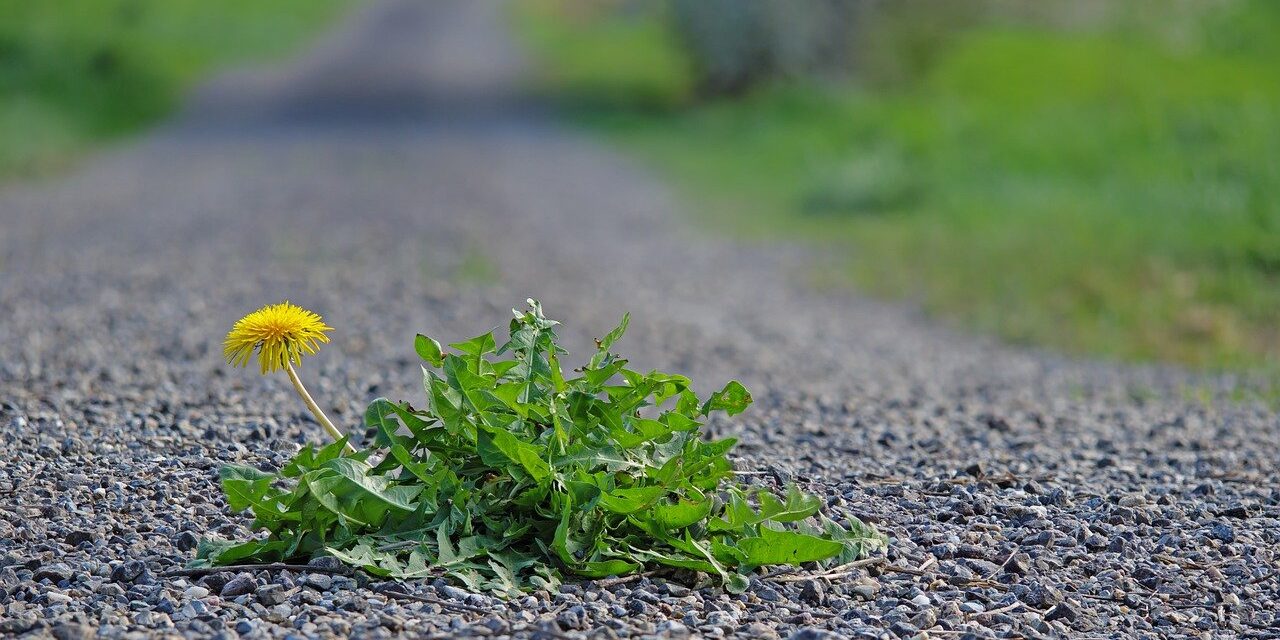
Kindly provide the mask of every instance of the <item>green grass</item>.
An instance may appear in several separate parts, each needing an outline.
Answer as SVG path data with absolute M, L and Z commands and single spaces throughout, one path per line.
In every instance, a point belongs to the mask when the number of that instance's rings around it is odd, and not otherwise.
M 691 194 L 711 228 L 758 238 L 799 237 L 820 244 L 841 257 L 841 279 L 879 294 L 914 299 L 939 316 L 1016 341 L 1124 359 L 1173 361 L 1201 367 L 1275 367 L 1280 353 L 1280 154 L 1280 77 L 1273 64 L 1280 56 L 1280 4 L 1242 2 L 1206 16 L 1190 44 L 1131 29 L 1053 29 L 991 23 L 966 29 L 920 78 L 890 90 L 779 85 L 738 100 L 693 103 L 685 70 L 669 61 L 661 64 L 676 77 L 663 100 L 644 99 L 669 108 L 576 109 L 574 114 L 652 162 Z M 581 71 L 581 60 L 606 60 L 628 54 L 591 30 L 590 24 L 547 20 L 551 13 L 525 10 L 518 21 L 551 70 L 547 80 L 572 97 L 589 93 L 594 76 Z M 661 15 L 632 16 L 631 52 L 673 47 L 660 30 Z M 618 63 L 619 73 L 641 64 Z
M 136 130 L 170 112 L 191 83 L 219 65 L 277 56 L 292 49 L 354 2 L 350 0 L 98 0 L 59 0 L 55 2 L 0 0 L 0 142 L 0 176 L 36 173 L 61 166 L 90 144 Z

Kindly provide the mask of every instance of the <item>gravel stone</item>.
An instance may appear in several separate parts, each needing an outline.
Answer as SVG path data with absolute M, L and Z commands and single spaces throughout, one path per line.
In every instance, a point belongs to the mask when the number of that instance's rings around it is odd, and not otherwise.
M 587 627 L 587 613 L 584 607 L 580 605 L 576 605 L 567 609 L 556 616 L 556 622 L 561 628 L 566 630 L 583 629 Z
M 818 580 L 806 580 L 800 583 L 800 599 L 811 604 L 821 606 L 825 600 L 825 590 L 822 585 Z
M 269 584 L 258 587 L 256 593 L 256 600 L 265 606 L 271 606 L 280 604 L 284 602 L 288 599 L 288 593 L 285 586 L 277 584 Z
M 657 633 L 665 636 L 674 637 L 686 637 L 690 634 L 690 630 L 681 622 L 673 620 L 668 620 L 659 624 L 656 629 Z
M 111 577 L 113 581 L 122 583 L 136 581 L 143 575 L 146 569 L 145 565 L 141 562 L 136 560 L 130 560 L 121 564 L 112 570 Z
M 1035 583 L 1027 592 L 1023 599 L 1028 605 L 1040 609 L 1048 608 L 1062 602 L 1063 598 L 1061 591 L 1050 585 Z
M 1068 621 L 1075 621 L 1079 615 L 1075 607 L 1065 601 L 1056 605 L 1046 613 L 1044 619 L 1050 621 L 1061 619 Z
M 241 574 L 226 582 L 219 594 L 224 598 L 232 598 L 254 592 L 257 587 L 255 580 L 251 577 L 245 574 Z
M 206 576 L 200 579 L 199 584 L 207 588 L 212 592 L 220 594 L 225 585 L 232 580 L 235 576 L 229 572 L 218 572 Z
M 93 540 L 95 536 L 92 532 L 84 530 L 74 530 L 66 534 L 64 541 L 65 543 L 72 546 L 78 546 L 79 544 Z
M 1234 529 L 1229 525 L 1222 523 L 1215 523 L 1210 530 L 1210 535 L 1216 539 L 1226 543 L 1231 543 L 1235 542 L 1235 536 Z
M 73 575 L 72 569 L 66 563 L 54 563 L 46 565 L 41 565 L 34 573 L 32 577 L 32 581 L 48 580 L 55 584 L 61 582 L 70 580 Z
M 85 640 L 94 637 L 94 630 L 87 625 L 75 623 L 60 623 L 50 629 L 50 635 L 57 640 Z
M 178 550 L 187 551 L 197 548 L 199 543 L 199 539 L 197 535 L 190 531 L 183 531 L 175 538 L 174 545 Z

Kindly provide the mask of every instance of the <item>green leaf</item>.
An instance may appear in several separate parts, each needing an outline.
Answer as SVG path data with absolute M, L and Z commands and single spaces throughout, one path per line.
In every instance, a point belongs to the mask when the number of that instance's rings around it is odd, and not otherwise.
M 610 432 L 611 437 L 622 447 L 626 449 L 633 449 L 646 442 L 662 438 L 671 434 L 672 430 L 668 425 L 656 420 L 638 418 L 626 419 L 624 423 L 629 429 L 615 429 Z
M 816 514 L 823 502 L 816 496 L 804 494 L 793 484 L 787 487 L 786 503 L 781 502 L 772 494 L 766 491 L 762 491 L 757 495 L 761 506 L 760 513 L 764 518 L 777 522 L 789 522 L 801 520 Z
M 663 413 L 658 421 L 665 425 L 668 431 L 694 431 L 703 424 L 677 411 L 669 411 Z
M 841 543 L 811 535 L 790 531 L 777 531 L 767 527 L 760 527 L 760 536 L 744 538 L 738 541 L 737 546 L 745 555 L 750 565 L 788 564 L 795 565 L 835 557 L 843 551 L 844 547 Z
M 504 429 L 483 425 L 478 435 L 477 452 L 484 463 L 493 466 L 500 466 L 510 462 L 517 463 L 536 480 L 540 482 L 548 477 L 551 472 L 550 466 L 543 458 L 543 448 L 524 442 Z
M 706 415 L 714 411 L 725 411 L 728 415 L 733 416 L 743 412 L 752 402 L 752 397 L 743 385 L 736 381 L 731 381 L 720 391 L 713 393 L 702 409 L 701 414 Z
M 496 351 L 496 342 L 491 331 L 463 342 L 451 343 L 449 346 L 458 350 L 465 354 L 478 357 Z
M 228 464 L 220 468 L 219 475 L 223 490 L 227 497 L 229 507 L 234 511 L 252 509 L 257 517 L 261 518 L 270 514 L 279 513 L 271 486 L 276 479 L 275 475 L 263 472 L 255 468 L 242 465 Z
M 334 470 L 354 487 L 365 495 L 379 500 L 388 506 L 403 511 L 412 511 L 417 507 L 411 501 L 423 487 L 391 487 L 385 478 L 374 476 L 368 464 L 348 457 L 344 457 L 333 460 L 326 464 L 326 468 Z
M 756 493 L 760 508 L 758 512 L 752 509 L 739 491 L 730 492 L 730 498 L 721 517 L 712 519 L 709 523 L 709 529 L 713 531 L 738 530 L 767 521 L 782 522 L 792 522 L 802 520 L 815 514 L 821 506 L 821 500 L 815 496 L 805 494 L 793 485 L 789 485 L 785 503 L 779 500 L 766 490 L 760 490 Z
M 238 563 L 250 559 L 256 559 L 268 561 L 275 561 L 283 558 L 283 551 L 289 546 L 286 540 L 256 540 L 240 543 L 236 543 L 219 540 L 204 539 L 197 545 L 196 558 L 197 564 L 204 566 L 214 566 Z
M 439 342 L 422 334 L 417 334 L 415 338 L 415 350 L 422 359 L 435 367 L 441 367 L 443 360 L 443 354 L 441 346 Z
M 434 489 L 434 482 L 429 465 L 421 461 L 415 459 L 409 451 L 401 444 L 395 444 L 390 447 L 389 451 L 392 457 L 406 470 L 423 482 L 426 486 L 423 494 Z
M 463 359 L 453 355 L 445 356 L 444 369 L 447 381 L 451 387 L 457 389 L 469 404 L 471 409 L 482 411 L 489 409 L 492 405 L 492 390 L 495 386 L 495 380 L 472 371 Z
M 466 417 L 463 406 L 464 402 L 461 392 L 450 386 L 448 382 L 438 376 L 434 372 L 424 369 L 424 386 L 428 395 L 428 412 L 441 421 L 450 434 L 457 434 L 463 427 Z
M 717 574 L 717 567 L 706 560 L 695 558 L 676 552 L 647 549 L 633 549 L 631 554 L 637 558 L 674 568 L 696 571 L 713 574 Z
M 625 489 L 618 489 L 602 494 L 599 499 L 601 506 L 614 513 L 623 514 L 634 513 L 650 506 L 668 492 L 667 488 L 660 486 L 650 486 Z
M 664 504 L 660 503 L 653 506 L 653 517 L 663 528 L 669 530 L 682 529 L 690 526 L 705 519 L 710 512 L 712 506 L 710 498 L 695 502 L 683 499 L 673 504 Z
M 572 566 L 578 563 L 578 559 L 574 557 L 569 547 L 569 529 L 573 507 L 573 501 L 570 495 L 564 495 L 560 514 L 560 518 L 554 533 L 552 548 L 557 554 L 559 560 L 567 566 Z
M 587 368 L 594 369 L 598 368 L 607 356 L 609 350 L 622 336 L 628 328 L 630 320 L 630 313 L 624 313 L 619 325 L 612 330 L 603 338 L 599 340 L 597 352 L 592 358 Z
M 642 469 L 644 465 L 630 459 L 623 453 L 612 447 L 604 446 L 600 448 L 586 448 L 561 456 L 553 458 L 552 465 L 555 469 L 600 468 L 607 472 L 613 472 Z
M 822 529 L 826 537 L 843 545 L 844 549 L 835 559 L 835 563 L 847 563 L 866 556 L 874 551 L 886 548 L 888 544 L 888 537 L 854 517 L 849 520 L 851 526 L 847 529 L 833 521 L 823 517 L 821 521 Z
M 367 542 L 361 542 L 346 550 L 333 547 L 325 547 L 327 552 L 347 564 L 361 568 L 373 575 L 381 577 L 395 576 L 403 574 L 403 566 L 398 559 L 397 554 L 376 550 Z
M 573 572 L 582 576 L 596 578 L 629 574 L 641 568 L 641 564 L 617 559 L 612 560 L 584 562 L 571 566 Z
M 735 594 L 745 593 L 748 589 L 750 585 L 749 579 L 747 577 L 737 573 L 731 573 L 725 580 L 725 589 L 728 593 Z
M 367 407 L 364 418 L 365 426 L 376 430 L 375 443 L 381 446 L 388 446 L 392 444 L 401 442 L 404 438 L 396 434 L 401 424 L 396 419 L 392 403 L 384 398 L 377 398 Z

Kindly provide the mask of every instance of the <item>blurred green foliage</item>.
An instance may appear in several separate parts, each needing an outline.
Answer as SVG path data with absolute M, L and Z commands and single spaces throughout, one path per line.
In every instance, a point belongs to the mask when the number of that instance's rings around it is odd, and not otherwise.
M 168 113 L 190 83 L 213 65 L 282 54 L 328 21 L 352 0 L 101 0 L 0 0 L 0 146 L 0 175 L 36 172 L 62 163 L 76 150 L 93 141 L 131 131 Z
M 696 80 L 692 63 L 681 51 L 677 37 L 665 24 L 665 5 L 653 3 L 622 13 L 615 4 L 557 0 L 533 0 L 512 4 L 523 38 L 556 63 L 541 70 L 547 85 L 555 90 L 554 96 L 565 106 L 587 113 L 618 111 L 662 111 L 681 106 L 693 92 Z
M 798 236 L 829 246 L 848 264 L 840 276 L 881 294 L 912 298 L 938 314 L 1019 341 L 1130 359 L 1174 361 L 1208 367 L 1276 366 L 1280 349 L 1280 147 L 1280 2 L 1244 0 L 1200 5 L 1190 17 L 1138 11 L 1082 24 L 1012 18 L 999 12 L 965 14 L 942 39 L 895 38 L 895 30 L 924 28 L 901 14 L 865 17 L 858 76 L 844 84 L 790 82 L 755 91 L 742 99 L 699 101 L 687 82 L 672 82 L 665 109 L 578 109 L 579 118 L 606 131 L 659 166 L 698 200 L 712 228 L 761 237 Z M 644 46 L 615 47 L 616 40 L 599 40 L 590 23 L 546 20 L 570 1 L 531 2 L 519 23 L 543 36 L 532 41 L 551 70 L 551 86 L 590 87 L 592 78 L 573 72 L 580 60 L 640 57 L 673 41 L 660 33 L 667 16 L 655 11 L 611 14 L 615 33 L 625 17 Z M 641 60 L 630 59 L 616 70 L 645 67 Z M 915 40 L 933 42 L 919 51 L 908 46 Z

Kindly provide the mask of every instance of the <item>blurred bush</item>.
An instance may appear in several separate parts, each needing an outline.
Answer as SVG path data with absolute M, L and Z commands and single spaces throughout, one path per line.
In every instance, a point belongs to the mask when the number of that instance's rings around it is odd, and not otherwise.
M 580 114 L 597 115 L 602 113 L 660 111 L 670 110 L 686 104 L 693 94 L 696 82 L 691 63 L 667 21 L 668 6 L 662 2 L 636 2 L 632 0 L 523 0 L 512 5 L 517 26 L 534 47 L 556 63 L 541 68 L 541 87 L 549 87 L 556 102 Z
M 1280 72 L 1280 3 L 1269 0 L 1063 0 L 1030 3 L 1012 0 L 883 0 L 840 5 L 853 21 L 824 26 L 840 46 L 817 39 L 788 59 L 788 36 L 805 42 L 810 25 L 795 17 L 820 13 L 827 0 L 731 3 L 670 0 L 669 4 L 620 2 L 610 29 L 648 32 L 649 49 L 609 49 L 611 43 L 587 36 L 591 24 L 557 24 L 556 48 L 546 59 L 555 69 L 576 58 L 617 59 L 616 70 L 656 68 L 647 56 L 660 46 L 685 76 L 667 111 L 640 113 L 608 108 L 579 114 L 648 158 L 685 188 L 712 228 L 753 235 L 807 237 L 848 260 L 846 277 L 874 292 L 913 299 L 940 315 L 1011 338 L 1081 352 L 1213 366 L 1280 364 L 1280 181 Z M 659 36 L 661 24 L 678 37 Z M 833 51 L 826 60 L 812 51 Z
M 283 53 L 325 23 L 352 0 L 91 0 L 0 0 L 0 174 L 36 171 L 64 162 L 68 154 L 86 142 L 130 131 L 169 112 L 189 84 L 213 65 Z
M 850 64 L 850 51 L 858 21 L 858 12 L 866 0 L 672 0 L 671 18 L 696 69 L 702 91 L 708 94 L 739 94 L 765 81 L 806 76 L 829 76 L 846 71 Z

